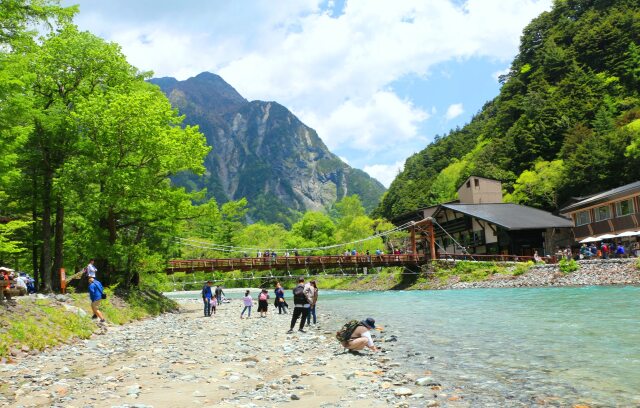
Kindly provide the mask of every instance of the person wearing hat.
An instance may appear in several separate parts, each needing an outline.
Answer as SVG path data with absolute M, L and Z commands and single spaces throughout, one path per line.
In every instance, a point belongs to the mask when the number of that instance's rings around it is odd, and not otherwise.
M 370 317 L 360 322 L 360 323 L 353 332 L 350 339 L 342 343 L 342 346 L 352 352 L 363 350 L 366 347 L 375 352 L 379 349 L 374 345 L 370 330 L 375 329 L 375 320 Z
M 204 304 L 204 316 L 206 317 L 210 317 L 211 315 L 211 300 L 213 296 L 212 289 L 211 290 L 212 281 L 209 280 L 203 287 L 202 292 L 202 297 Z

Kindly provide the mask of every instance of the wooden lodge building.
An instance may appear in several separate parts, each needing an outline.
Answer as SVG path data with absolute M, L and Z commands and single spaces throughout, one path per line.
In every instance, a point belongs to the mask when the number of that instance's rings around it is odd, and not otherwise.
M 466 252 L 473 254 L 499 254 L 525 256 L 532 256 L 536 250 L 540 256 L 553 254 L 558 246 L 563 247 L 571 245 L 573 241 L 570 232 L 573 223 L 570 219 L 557 216 L 545 211 L 525 206 L 509 203 L 503 203 L 502 187 L 500 181 L 474 176 L 470 176 L 458 189 L 458 200 L 416 210 L 393 219 L 394 224 L 401 225 L 409 221 L 418 221 L 431 217 L 434 221 L 434 233 L 436 240 L 436 253 L 458 254 Z M 417 242 L 417 253 L 429 253 L 427 239 L 424 234 Z
M 576 241 L 591 237 L 595 237 L 607 234 L 616 235 L 640 231 L 640 180 L 633 183 L 590 196 L 576 198 L 573 203 L 561 209 L 560 213 L 571 218 L 574 224 L 573 232 Z

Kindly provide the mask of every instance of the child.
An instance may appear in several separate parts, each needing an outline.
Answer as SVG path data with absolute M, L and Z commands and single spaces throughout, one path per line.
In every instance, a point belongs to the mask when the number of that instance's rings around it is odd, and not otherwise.
M 211 313 L 212 311 L 215 316 L 216 312 L 216 311 L 218 304 L 217 298 L 214 295 L 211 300 L 211 310 L 209 314 L 211 317 Z
M 262 289 L 262 290 L 258 298 L 259 302 L 258 312 L 260 313 L 260 317 L 266 317 L 267 315 L 268 305 L 268 301 L 269 297 L 267 289 Z
M 250 290 L 246 290 L 244 298 L 243 296 L 244 307 L 243 311 L 241 313 L 241 319 L 243 319 L 243 314 L 244 316 L 245 311 L 248 311 L 248 317 L 246 318 L 250 318 L 251 311 L 252 305 L 252 297 L 248 294 L 250 294 Z

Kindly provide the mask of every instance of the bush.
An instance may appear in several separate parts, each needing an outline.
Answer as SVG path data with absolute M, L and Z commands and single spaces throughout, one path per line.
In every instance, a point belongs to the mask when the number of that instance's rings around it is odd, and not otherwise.
M 519 276 L 523 274 L 528 271 L 531 267 L 535 265 L 536 264 L 532 261 L 527 261 L 529 262 L 522 263 L 518 263 L 514 268 L 512 274 L 514 276 Z
M 577 271 L 579 268 L 579 264 L 573 259 L 568 260 L 566 259 L 561 259 L 559 262 L 559 268 L 562 273 L 567 274 Z

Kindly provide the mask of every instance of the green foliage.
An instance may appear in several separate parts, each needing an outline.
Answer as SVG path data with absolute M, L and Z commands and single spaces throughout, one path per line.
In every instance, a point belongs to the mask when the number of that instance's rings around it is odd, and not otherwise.
M 640 133 L 632 123 L 640 106 L 639 84 L 640 60 L 640 10 L 636 2 L 621 0 L 603 2 L 577 1 L 555 1 L 553 9 L 540 15 L 526 27 L 521 38 L 520 50 L 508 74 L 499 78 L 503 85 L 500 94 L 492 101 L 488 102 L 469 124 L 442 137 L 436 137 L 433 143 L 407 160 L 402 173 L 394 180 L 374 214 L 389 219 L 410 211 L 455 197 L 457 186 L 470 174 L 502 180 L 508 200 L 554 211 L 571 196 L 583 196 L 635 181 L 640 177 Z
M 459 261 L 452 264 L 446 263 L 435 263 L 435 275 L 442 283 L 446 283 L 450 277 L 457 276 L 461 282 L 473 282 L 486 280 L 490 276 L 497 273 L 505 273 L 506 266 L 490 262 L 483 262 Z
M 504 198 L 504 202 L 511 202 L 549 210 L 554 209 L 558 207 L 558 188 L 564 177 L 564 165 L 562 160 L 555 160 L 551 162 L 543 161 L 536 162 L 533 170 L 526 170 L 522 172 L 516 181 L 513 186 L 513 193 L 507 194 Z
M 558 265 L 560 270 L 563 274 L 568 274 L 576 271 L 579 269 L 579 265 L 576 260 L 572 259 L 568 260 L 563 258 L 559 261 Z
M 512 275 L 514 276 L 518 276 L 522 275 L 531 269 L 531 267 L 535 265 L 536 264 L 532 261 L 527 261 L 529 262 L 521 263 L 517 263 L 515 267 L 513 268 Z

